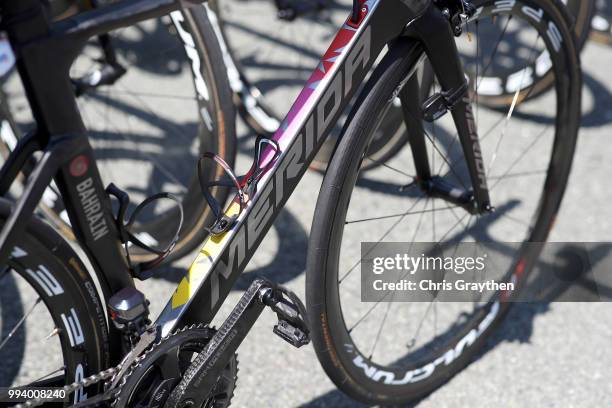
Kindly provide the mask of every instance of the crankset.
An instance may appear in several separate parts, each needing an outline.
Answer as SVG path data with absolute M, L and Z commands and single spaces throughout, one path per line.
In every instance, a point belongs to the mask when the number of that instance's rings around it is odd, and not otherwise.
M 173 389 L 180 381 L 195 356 L 202 352 L 215 334 L 215 330 L 204 325 L 198 325 L 185 328 L 157 342 L 134 362 L 123 377 L 117 388 L 114 399 L 110 406 L 114 408 L 126 408 L 163 407 Z M 218 377 L 212 390 L 199 407 L 212 408 L 225 408 L 230 405 L 237 379 L 237 361 L 235 353 L 230 358 Z
M 299 298 L 290 290 L 262 279 L 257 279 L 250 286 L 218 331 L 201 324 L 188 327 L 161 339 L 155 335 L 160 332 L 153 326 L 147 326 L 134 348 L 120 366 L 94 376 L 85 383 L 72 386 L 71 390 L 79 386 L 86 386 L 114 375 L 106 384 L 106 391 L 86 401 L 76 404 L 80 408 L 100 406 L 109 402 L 111 408 L 173 408 L 177 407 L 226 408 L 230 405 L 237 379 L 237 364 L 236 351 L 266 306 L 270 307 L 277 315 L 278 323 L 274 327 L 273 332 L 296 348 L 306 345 L 310 340 L 305 308 Z M 122 307 L 111 307 L 115 325 L 134 326 L 124 322 L 123 316 L 132 315 L 142 308 L 141 301 L 135 302 L 136 295 L 132 292 L 128 297 L 132 302 L 118 302 Z M 125 305 L 131 306 L 125 310 Z M 147 345 L 144 351 L 142 345 Z
M 215 395 L 219 382 L 232 359 L 238 347 L 244 339 L 263 310 L 267 305 L 276 312 L 279 322 L 274 328 L 274 333 L 294 346 L 299 347 L 309 343 L 310 339 L 308 326 L 306 322 L 305 309 L 298 297 L 287 289 L 273 284 L 263 279 L 257 279 L 250 286 L 218 331 L 212 338 L 207 346 L 193 361 L 166 401 L 164 408 L 208 407 L 207 402 Z
M 237 373 L 236 351 L 265 307 L 268 306 L 276 313 L 279 320 L 273 332 L 297 348 L 309 343 L 309 331 L 303 304 L 293 292 L 264 280 L 259 279 L 254 281 L 242 297 L 230 315 L 217 332 L 203 325 L 189 327 L 160 340 L 134 361 L 125 372 L 114 392 L 113 408 L 176 407 L 225 408 L 229 406 L 236 385 Z

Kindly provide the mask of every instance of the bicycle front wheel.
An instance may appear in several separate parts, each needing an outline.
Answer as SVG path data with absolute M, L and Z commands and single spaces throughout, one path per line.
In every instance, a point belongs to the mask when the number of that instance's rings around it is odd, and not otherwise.
M 396 93 L 421 56 L 420 46 L 407 40 L 393 44 L 373 75 L 360 105 L 355 107 L 349 124 L 329 165 L 318 200 L 310 238 L 306 282 L 306 294 L 313 341 L 319 361 L 333 382 L 349 396 L 368 404 L 406 404 L 430 393 L 466 366 L 510 307 L 498 290 L 472 302 L 394 302 L 388 301 L 362 302 L 360 268 L 365 261 L 360 244 L 366 240 L 377 245 L 391 242 L 432 243 L 442 248 L 461 242 L 475 242 L 493 256 L 505 254 L 508 242 L 542 242 L 546 240 L 564 193 L 571 166 L 579 123 L 581 78 L 578 54 L 561 10 L 551 2 L 542 0 L 518 0 L 513 7 L 499 7 L 494 0 L 477 0 L 479 13 L 466 27 L 473 39 L 464 36 L 457 40 L 470 86 L 475 119 L 479 134 L 494 212 L 476 216 L 421 189 L 410 149 L 405 149 L 383 166 L 364 174 L 361 165 L 367 158 L 368 146 Z M 511 111 L 488 110 L 479 103 L 478 85 L 486 63 L 495 60 L 496 48 L 520 50 L 529 43 L 528 62 L 548 51 L 551 57 L 555 91 L 535 99 L 517 99 Z M 425 127 L 425 139 L 431 174 L 460 189 L 470 185 L 464 157 L 452 120 L 447 116 Z M 524 282 L 539 253 L 520 247 L 505 264 L 509 265 L 499 278 L 499 282 Z M 552 43 L 548 33 L 552 29 L 559 34 Z M 541 18 L 535 20 L 530 12 L 535 10 Z

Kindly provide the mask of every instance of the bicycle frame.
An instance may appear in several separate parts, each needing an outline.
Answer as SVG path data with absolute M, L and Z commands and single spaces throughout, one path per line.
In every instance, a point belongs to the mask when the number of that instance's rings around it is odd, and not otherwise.
M 209 237 L 156 322 L 162 327 L 162 335 L 166 335 L 178 326 L 195 322 L 210 322 L 213 318 L 239 276 L 246 266 L 323 143 L 332 126 L 337 121 L 375 61 L 386 45 L 405 34 L 413 35 L 421 40 L 424 46 L 416 52 L 436 50 L 440 56 L 429 54 L 435 70 L 442 79 L 444 89 L 454 89 L 464 82 L 457 51 L 448 23 L 429 1 L 403 1 L 361 0 L 354 3 L 360 5 L 360 17 L 358 23 L 353 23 L 350 16 L 340 30 L 273 137 L 280 147 L 281 155 L 274 163 L 269 163 L 275 153 L 270 148 L 263 157 L 262 168 L 269 164 L 271 168 L 258 182 L 256 195 L 250 198 L 245 209 L 240 212 L 239 197 L 235 197 L 225 213 L 230 217 L 238 214 L 238 219 L 232 228 L 221 235 Z M 484 210 L 489 208 L 488 192 L 483 171 L 477 169 L 473 153 L 480 150 L 475 128 L 469 118 L 470 102 L 463 101 L 453 113 L 464 148 L 471 174 L 477 206 Z M 418 149 L 420 167 L 427 167 L 427 155 Z M 416 30 L 410 30 L 410 26 L 417 26 Z
M 417 40 L 414 52 L 427 53 L 444 90 L 458 89 L 465 81 L 448 19 L 428 0 L 354 0 L 360 17 L 355 23 L 350 16 L 340 30 L 273 138 L 280 147 L 281 155 L 272 164 L 273 151 L 267 150 L 261 158 L 269 167 L 257 184 L 257 189 L 241 212 L 237 195 L 226 211 L 227 215 L 239 215 L 231 229 L 221 235 L 209 237 L 195 260 L 157 320 L 164 335 L 185 324 L 210 322 L 263 239 L 323 143 L 325 138 L 362 83 L 377 57 L 386 46 L 410 36 Z M 70 66 L 89 37 L 149 18 L 163 15 L 194 1 L 168 0 L 127 0 L 91 11 L 51 24 L 46 19 L 39 0 L 3 1 L 3 20 L 18 58 L 17 64 L 38 128 L 20 142 L 0 172 L 0 194 L 4 196 L 26 161 L 36 151 L 44 152 L 0 234 L 0 263 L 5 262 L 53 176 L 64 200 L 75 233 L 99 276 L 106 299 L 124 287 L 133 286 L 133 281 L 120 248 L 108 197 L 105 193 L 77 105 L 68 74 Z M 468 99 L 458 102 L 453 114 L 472 180 L 475 207 L 478 212 L 489 208 L 488 190 L 475 155 L 480 149 Z M 421 168 L 426 166 L 426 156 L 419 148 L 413 149 Z M 116 349 L 114 359 L 121 357 Z

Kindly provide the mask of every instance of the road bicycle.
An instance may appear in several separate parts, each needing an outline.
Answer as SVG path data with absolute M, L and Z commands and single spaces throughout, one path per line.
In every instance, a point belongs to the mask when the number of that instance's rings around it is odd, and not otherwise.
M 202 7 L 195 2 L 160 0 L 127 0 L 50 25 L 38 1 L 2 2 L 2 23 L 19 58 L 17 63 L 38 127 L 21 140 L 0 173 L 0 192 L 4 194 L 34 150 L 43 151 L 21 197 L 13 204 L 2 202 L 4 225 L 0 234 L 0 260 L 9 266 L 3 274 L 30 286 L 38 299 L 18 321 L 27 322 L 37 304 L 46 306 L 49 318 L 36 319 L 34 333 L 58 342 L 60 352 L 53 354 L 45 342 L 45 353 L 60 358 L 60 369 L 49 373 L 38 361 L 40 375 L 19 377 L 11 384 L 62 385 L 77 407 L 106 402 L 116 406 L 229 406 L 236 384 L 236 350 L 266 305 L 272 308 L 280 319 L 273 332 L 296 347 L 307 344 L 311 337 L 322 368 L 340 389 L 354 399 L 371 404 L 405 404 L 429 394 L 466 366 L 507 312 L 515 294 L 501 291 L 472 303 L 361 303 L 359 275 L 354 273 L 363 260 L 359 245 L 365 240 L 377 243 L 400 241 L 449 243 L 474 240 L 494 251 L 504 241 L 524 242 L 501 280 L 523 285 L 538 258 L 538 244 L 546 240 L 560 206 L 571 167 L 580 117 L 581 78 L 579 57 L 566 11 L 556 2 L 539 0 L 495 1 L 355 0 L 350 13 L 273 138 L 257 137 L 253 165 L 245 177 L 237 177 L 226 163 L 213 153 L 200 157 L 200 168 L 214 161 L 226 176 L 201 186 L 216 217 L 204 246 L 155 323 L 149 321 L 145 295 L 134 288 L 133 276 L 144 278 L 150 266 L 128 263 L 120 245 L 134 240 L 126 212 L 128 196 L 111 184 L 105 191 L 70 87 L 69 66 L 89 37 L 185 6 Z M 323 180 L 310 235 L 306 281 L 307 310 L 292 292 L 261 279 L 255 280 L 217 331 L 208 326 L 336 122 L 350 105 L 343 134 Z M 500 22 L 532 40 L 527 62 L 548 51 L 555 80 L 553 92 L 542 96 L 544 104 L 519 98 L 521 85 L 508 111 L 485 110 L 479 103 L 478 83 L 496 47 Z M 411 136 L 409 153 L 364 175 L 361 170 L 371 138 L 397 96 L 401 101 L 403 116 Z M 53 177 L 64 199 L 75 233 L 93 267 L 88 271 L 71 248 L 55 232 L 31 215 Z M 426 55 L 442 88 L 421 104 L 419 84 L 415 73 Z M 218 186 L 237 190 L 226 211 L 209 192 Z M 552 121 L 526 122 L 520 118 L 527 113 L 553 117 Z M 24 322 L 0 343 L 5 348 Z M 110 196 L 121 204 L 114 215 Z M 458 50 L 473 58 L 462 61 Z M 42 347 L 35 338 L 25 344 Z M 102 290 L 95 291 L 94 275 Z M 351 101 L 364 81 L 363 90 Z
M 228 71 L 240 115 L 255 132 L 272 135 L 276 131 L 285 108 L 285 100 L 299 93 L 302 81 L 307 79 L 312 65 L 318 62 L 319 51 L 315 44 L 328 42 L 335 33 L 335 28 L 351 5 L 350 0 L 283 0 L 279 1 L 233 0 L 212 0 L 208 3 L 215 14 L 213 25 L 218 21 L 220 39 Z M 533 81 L 537 83 L 528 93 L 532 98 L 549 89 L 553 81 L 545 66 L 547 62 L 545 56 L 541 56 L 533 67 L 510 62 L 491 67 L 481 86 L 480 98 L 483 105 L 500 108 L 510 106 L 514 96 L 516 83 L 521 77 L 523 68 L 529 70 L 529 81 L 524 81 L 527 87 Z M 408 138 L 402 119 L 401 110 L 397 102 L 389 111 L 386 118 L 370 146 L 370 154 L 364 164 L 364 168 L 370 168 L 385 162 L 396 154 L 406 145 Z M 575 20 L 574 27 L 581 50 L 588 39 L 596 9 L 596 1 L 563 0 Z M 339 128 L 329 140 L 311 166 L 319 170 L 324 170 L 335 146 L 339 132 Z M 434 78 L 426 64 L 422 74 L 423 98 L 429 92 Z M 506 55 L 509 60 L 513 55 Z
M 235 162 L 236 148 L 235 117 L 231 92 L 223 65 L 215 62 L 221 59 L 221 52 L 207 18 L 198 10 L 193 10 L 191 19 L 185 19 L 179 11 L 90 39 L 71 69 L 71 76 L 84 122 L 88 130 L 105 183 L 113 180 L 137 200 L 141 200 L 157 191 L 164 190 L 173 192 L 182 204 L 185 218 L 175 249 L 166 261 L 172 261 L 190 252 L 203 242 L 206 235 L 205 227 L 212 222 L 212 214 L 201 194 L 195 169 L 198 156 L 207 151 L 217 153 L 232 166 Z M 2 154 L 5 159 L 22 136 L 34 124 L 24 91 L 13 65 L 9 63 L 2 81 L 3 115 L 1 136 L 4 143 Z M 151 246 L 162 248 L 172 240 L 178 215 L 177 207 L 160 202 L 153 204 L 140 214 L 133 231 L 141 240 Z M 69 239 L 74 240 L 66 209 L 56 187 L 52 185 L 45 193 L 41 208 L 47 219 Z M 109 1 L 51 0 L 50 12 L 57 20 L 104 5 Z M 150 253 L 134 246 L 131 257 L 136 261 L 152 260 Z M 220 202 L 227 198 L 227 191 L 219 189 L 213 193 Z M 7 44 L 5 58 L 15 61 Z M 32 168 L 25 168 L 25 178 Z

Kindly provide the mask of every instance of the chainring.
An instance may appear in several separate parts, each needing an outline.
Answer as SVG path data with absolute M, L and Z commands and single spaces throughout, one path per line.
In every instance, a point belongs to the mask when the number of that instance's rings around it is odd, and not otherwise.
M 133 363 L 121 380 L 111 407 L 116 408 L 162 408 L 173 389 L 179 383 L 182 376 L 196 356 L 200 353 L 215 334 L 215 330 L 204 325 L 193 325 L 182 329 L 162 339 L 151 347 Z M 225 408 L 230 406 L 237 380 L 237 359 L 234 355 L 222 373 L 213 392 L 203 405 L 196 408 Z

